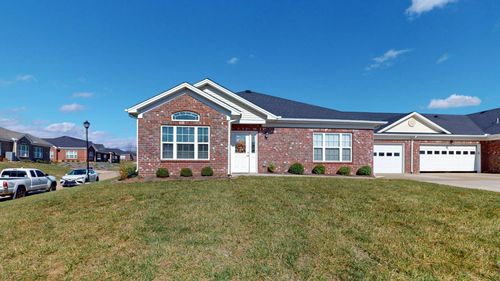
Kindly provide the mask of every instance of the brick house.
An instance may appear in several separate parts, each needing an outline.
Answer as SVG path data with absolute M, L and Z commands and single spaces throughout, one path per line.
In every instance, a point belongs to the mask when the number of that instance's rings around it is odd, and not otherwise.
M 309 174 L 316 164 L 324 164 L 328 174 L 335 174 L 341 166 L 350 166 L 353 173 L 363 165 L 374 167 L 374 173 L 408 173 L 453 171 L 470 172 L 500 172 L 499 152 L 500 146 L 500 108 L 468 115 L 453 115 L 409 113 L 380 113 L 339 111 L 250 91 L 235 93 L 206 78 L 195 84 L 184 83 L 125 110 L 137 121 L 137 161 L 139 173 L 145 176 L 153 176 L 160 167 L 168 168 L 171 173 L 178 175 L 181 168 L 189 167 L 198 175 L 203 167 L 211 166 L 218 175 L 238 173 L 265 173 L 270 163 L 277 167 L 277 173 L 284 173 L 293 162 L 302 163 Z
M 63 136 L 61 137 L 44 139 L 52 145 L 50 152 L 50 160 L 54 162 L 86 162 L 87 153 L 86 142 L 85 140 L 67 136 Z M 122 150 L 106 148 L 105 145 L 89 142 L 89 162 L 105 162 L 120 163 L 120 155 L 116 152 Z
M 51 144 L 42 139 L 29 134 L 12 131 L 4 128 L 0 128 L 0 160 L 8 158 L 9 152 L 13 152 L 13 156 L 10 160 L 16 161 L 21 160 L 38 161 L 49 162 L 50 160 L 49 156 L 50 152 Z

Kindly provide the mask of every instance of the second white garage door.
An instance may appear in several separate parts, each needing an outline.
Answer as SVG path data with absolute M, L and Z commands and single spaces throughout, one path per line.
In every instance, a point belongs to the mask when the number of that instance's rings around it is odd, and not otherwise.
M 374 147 L 374 173 L 403 173 L 403 144 L 377 145 L 377 143 Z
M 420 146 L 420 172 L 474 172 L 478 170 L 477 165 L 477 146 Z

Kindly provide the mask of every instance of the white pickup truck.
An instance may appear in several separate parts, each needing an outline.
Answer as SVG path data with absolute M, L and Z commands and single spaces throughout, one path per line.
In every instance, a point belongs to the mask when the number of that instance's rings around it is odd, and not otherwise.
M 12 169 L 4 169 L 0 174 L 0 196 L 9 196 L 14 199 L 24 197 L 28 192 L 45 190 L 47 191 L 56 190 L 57 182 L 56 178 L 36 169 L 30 169 L 20 168 L 18 169 L 14 168 Z

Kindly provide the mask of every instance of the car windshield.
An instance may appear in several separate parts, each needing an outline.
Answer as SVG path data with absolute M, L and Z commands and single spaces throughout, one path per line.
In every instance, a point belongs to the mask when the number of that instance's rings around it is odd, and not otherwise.
M 86 174 L 86 170 L 84 169 L 75 169 L 77 170 L 73 170 L 69 173 L 67 174 L 70 175 L 84 175 Z

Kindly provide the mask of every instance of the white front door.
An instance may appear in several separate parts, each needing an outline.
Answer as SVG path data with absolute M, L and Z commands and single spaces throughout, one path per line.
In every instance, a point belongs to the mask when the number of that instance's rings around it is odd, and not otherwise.
M 374 147 L 374 173 L 403 173 L 403 144 L 377 145 L 377 143 Z
M 232 132 L 231 139 L 231 172 L 236 173 L 257 173 L 257 136 L 256 132 Z
M 430 145 L 424 146 L 423 144 L 420 148 L 420 172 L 475 172 L 479 170 L 478 165 L 479 161 L 477 156 L 477 147 L 473 145 L 471 146 L 446 146 Z

